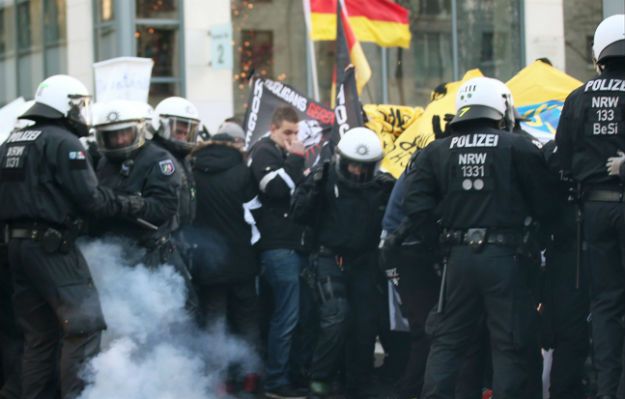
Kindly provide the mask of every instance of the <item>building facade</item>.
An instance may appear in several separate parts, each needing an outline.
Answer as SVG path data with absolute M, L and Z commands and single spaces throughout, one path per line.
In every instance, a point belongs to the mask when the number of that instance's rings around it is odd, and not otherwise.
M 309 52 L 302 0 L 0 0 L 0 106 L 18 97 L 32 98 L 36 86 L 44 77 L 57 73 L 69 73 L 93 88 L 93 63 L 118 56 L 151 57 L 154 61 L 150 94 L 151 104 L 171 95 L 184 95 L 197 105 L 209 130 L 214 130 L 224 118 L 232 116 L 243 117 L 248 97 L 248 78 L 253 73 L 283 81 L 312 96 L 317 86 L 320 101 L 329 102 L 331 77 L 334 60 L 334 42 L 317 42 Z M 469 69 L 478 68 L 486 75 L 506 80 L 536 58 L 547 58 L 558 68 L 581 80 L 589 78 L 594 72 L 591 58 L 592 32 L 603 17 L 624 11 L 623 0 L 395 0 L 410 11 L 411 45 L 409 49 L 391 48 L 384 49 L 370 43 L 362 44 L 374 74 L 362 95 L 363 103 L 391 103 L 407 105 L 425 105 L 429 100 L 431 90 L 441 83 L 458 79 Z M 317 69 L 317 84 L 310 67 L 314 58 Z

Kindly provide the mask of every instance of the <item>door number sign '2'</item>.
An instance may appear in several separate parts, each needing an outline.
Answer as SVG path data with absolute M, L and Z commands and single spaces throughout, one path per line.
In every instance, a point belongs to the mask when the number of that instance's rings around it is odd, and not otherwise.
M 209 34 L 211 41 L 211 67 L 214 69 L 232 69 L 233 62 L 232 45 L 232 26 L 228 24 L 223 25 L 213 26 Z

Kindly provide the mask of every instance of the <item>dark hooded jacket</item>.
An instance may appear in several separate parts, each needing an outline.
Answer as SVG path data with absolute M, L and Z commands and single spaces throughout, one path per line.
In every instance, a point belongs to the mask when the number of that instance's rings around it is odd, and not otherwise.
M 191 153 L 194 174 L 197 190 L 197 212 L 190 238 L 198 247 L 194 254 L 194 266 L 196 282 L 202 284 L 217 284 L 242 280 L 253 277 L 257 272 L 256 256 L 251 243 L 252 227 L 245 219 L 246 207 L 256 196 L 256 184 L 250 170 L 246 165 L 243 153 L 226 141 L 210 141 L 202 144 Z

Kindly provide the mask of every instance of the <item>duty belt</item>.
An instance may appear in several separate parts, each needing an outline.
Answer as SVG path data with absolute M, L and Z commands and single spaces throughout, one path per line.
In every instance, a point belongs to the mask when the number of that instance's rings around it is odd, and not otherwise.
M 484 228 L 472 228 L 464 230 L 444 230 L 441 236 L 441 243 L 448 245 L 467 245 L 476 247 L 480 247 L 486 244 L 492 244 L 508 246 L 518 246 L 522 241 L 522 234 L 514 231 L 499 230 L 495 230 Z
M 625 197 L 623 191 L 611 190 L 590 190 L 585 192 L 583 197 L 585 201 L 600 202 L 615 202 L 617 203 L 624 202 Z
M 34 222 L 25 224 L 21 223 L 13 223 L 8 227 L 6 231 L 8 239 L 28 239 L 40 242 L 43 250 L 47 253 L 53 254 L 59 251 L 66 254 L 72 247 L 74 242 L 75 236 L 66 229 L 57 229 L 56 227 L 46 224 Z
M 22 223 L 9 224 L 6 228 L 6 234 L 7 238 L 12 239 L 25 239 L 40 240 L 45 232 L 50 229 L 55 229 L 60 232 L 62 230 L 47 224 L 33 222 L 32 224 L 30 223 L 26 224 Z

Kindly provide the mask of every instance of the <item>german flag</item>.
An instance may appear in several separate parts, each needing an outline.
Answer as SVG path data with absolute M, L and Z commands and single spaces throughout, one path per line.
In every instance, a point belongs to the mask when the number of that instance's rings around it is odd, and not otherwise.
M 345 5 L 351 26 L 358 40 L 365 42 L 372 42 L 384 47 L 397 47 L 410 48 L 411 34 L 409 28 L 409 17 L 408 10 L 389 0 L 344 0 Z M 335 40 L 336 34 L 336 7 L 337 0 L 310 0 L 312 30 L 311 34 L 312 40 Z
M 341 1 L 335 3 L 335 15 L 341 15 L 340 19 L 335 17 L 336 29 L 335 27 L 336 37 L 336 55 L 337 59 L 333 82 L 332 100 L 334 100 L 336 84 L 343 82 L 344 72 L 348 65 L 353 64 L 355 68 L 355 74 L 358 91 L 360 94 L 368 81 L 371 77 L 372 72 L 365 56 L 364 52 L 353 31 L 350 26 L 350 22 L 344 9 L 342 8 Z

